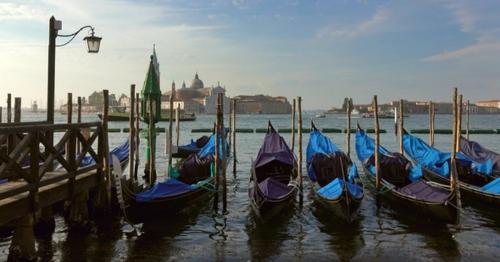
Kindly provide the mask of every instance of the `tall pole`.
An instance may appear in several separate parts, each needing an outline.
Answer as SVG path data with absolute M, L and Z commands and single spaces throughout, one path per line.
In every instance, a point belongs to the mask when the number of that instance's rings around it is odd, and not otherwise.
M 173 120 L 173 103 L 175 95 L 175 83 L 173 82 L 172 81 L 171 94 L 169 102 L 169 122 L 168 141 L 168 146 L 167 144 L 168 152 L 168 177 L 171 177 L 170 170 L 172 167 L 172 144 Z
M 3 114 L 2 110 L 3 112 L 2 108 L 3 109 L 0 105 L 0 123 L 2 123 L 2 112 Z
M 148 102 L 149 106 L 149 113 L 148 117 L 149 123 L 149 144 L 150 148 L 149 167 L 149 177 L 150 185 L 152 186 L 155 184 L 156 180 L 155 161 L 155 157 L 156 149 L 154 141 L 155 131 L 155 127 L 153 119 L 153 115 L 154 113 L 153 108 L 153 104 L 154 102 L 152 97 L 150 97 Z
M 400 108 L 399 113 L 399 148 L 400 154 L 404 154 L 403 143 L 403 137 L 404 119 L 404 103 L 403 99 L 400 99 L 399 108 Z
M 466 139 L 469 140 L 469 131 L 470 125 L 469 127 L 470 113 L 470 102 L 471 101 L 467 100 L 466 109 Z
M 460 211 L 461 203 L 461 198 L 459 189 L 458 172 L 456 162 L 456 153 L 458 152 L 458 148 L 459 126 L 459 109 L 457 100 L 458 92 L 457 88 L 455 86 L 453 94 L 453 110 L 454 114 L 453 129 L 453 135 L 454 135 L 452 143 L 451 161 L 450 186 L 451 190 L 455 192 L 457 201 L 457 205 Z
M 57 29 L 55 29 L 55 24 L 56 20 L 53 15 L 49 21 L 49 34 L 48 57 L 48 76 L 47 99 L 47 122 L 54 123 L 54 111 L 55 79 L 55 59 L 56 45 Z M 49 139 L 53 140 L 52 133 Z
M 236 148 L 236 101 L 234 98 L 232 101 L 232 115 L 233 113 L 232 120 L 232 141 L 231 146 L 232 144 L 233 158 L 233 174 L 236 174 L 237 169 L 237 165 Z
M 106 201 L 109 208 L 111 197 L 111 173 L 110 169 L 109 148 L 108 123 L 109 109 L 109 90 L 103 90 L 104 105 L 103 109 L 102 120 L 102 125 L 104 154 L 104 160 L 103 162 L 104 166 L 103 168 L 106 181 Z
M 78 96 L 77 99 L 77 123 L 81 123 L 82 119 L 81 118 L 82 104 L 82 100 L 80 96 Z M 81 143 L 80 143 L 77 138 L 77 153 L 80 154 L 81 152 Z
M 429 101 L 428 113 L 429 119 L 429 129 L 428 142 L 431 147 L 432 145 L 432 101 Z
M 292 105 L 291 123 L 291 149 L 292 153 L 294 151 L 295 141 L 295 123 L 296 105 L 296 100 L 294 97 Z
M 176 111 L 175 110 L 176 116 L 176 146 L 180 145 L 179 144 L 180 134 L 180 104 L 177 104 Z
M 375 183 L 377 191 L 380 189 L 380 173 L 379 152 L 380 141 L 379 132 L 379 127 L 378 110 L 378 106 L 377 95 L 375 95 L 373 99 L 374 114 L 375 136 L 376 136 L 375 143 L 375 153 L 374 151 L 375 159 L 376 180 L 376 183 Z
M 298 174 L 299 178 L 300 198 L 300 203 L 302 203 L 303 199 L 303 187 L 302 166 L 302 137 L 302 117 L 301 102 L 302 100 L 300 96 L 297 99 L 298 120 Z
M 10 93 L 8 93 L 7 96 L 7 123 L 11 123 L 12 121 L 12 104 L 11 99 L 12 97 Z
M 14 110 L 14 122 L 16 123 L 20 123 L 21 121 L 21 97 L 15 97 Z
M 134 173 L 134 181 L 138 181 L 138 177 L 139 159 L 139 146 L 140 140 L 139 142 L 140 136 L 140 109 L 139 111 L 140 105 L 140 99 L 139 92 L 135 94 L 136 99 L 135 106 L 136 115 L 135 122 L 135 142 L 134 140 L 135 146 L 135 159 L 134 170 L 133 175 Z
M 431 118 L 432 128 L 431 135 L 432 133 L 431 140 L 431 146 L 434 146 L 435 140 L 435 113 L 436 115 L 435 105 L 436 104 L 432 103 L 432 109 L 431 107 L 432 113 Z
M 457 138 L 456 145 L 457 146 L 456 150 L 457 154 L 460 150 L 460 140 L 462 132 L 462 101 L 463 97 L 460 93 L 457 105 L 457 127 L 457 135 L 456 140 Z
M 135 84 L 132 84 L 130 88 L 130 98 L 129 105 L 130 103 L 129 120 L 129 179 L 132 184 L 134 182 L 134 178 L 135 152 L 136 148 L 135 147 L 135 131 L 136 133 L 135 126 L 135 102 L 136 104 L 135 97 Z
M 351 135 L 351 131 L 350 133 L 351 127 L 351 117 L 352 107 L 351 109 L 352 103 L 352 98 L 350 98 L 348 99 L 347 112 L 347 129 L 346 136 L 347 152 L 347 156 L 350 157 L 350 153 L 351 149 L 350 145 Z
M 222 173 L 222 183 L 223 189 L 222 187 L 223 193 L 223 213 L 226 213 L 227 209 L 227 180 L 226 173 L 227 153 L 226 134 L 224 124 L 224 98 L 222 93 L 219 93 L 220 106 L 218 111 L 220 139 L 222 144 L 221 147 L 222 148 L 221 155 L 221 160 L 222 164 L 220 168 Z

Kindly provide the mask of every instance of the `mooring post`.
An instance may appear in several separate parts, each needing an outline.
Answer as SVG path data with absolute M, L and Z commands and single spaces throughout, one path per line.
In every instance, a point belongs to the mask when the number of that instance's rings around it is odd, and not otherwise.
M 429 119 L 429 127 L 428 142 L 431 147 L 432 145 L 432 101 L 429 101 L 428 113 Z
M 436 112 L 435 105 L 436 104 L 432 103 L 432 120 L 431 118 L 432 124 L 432 135 L 431 146 L 434 146 L 435 140 L 435 116 Z
M 291 122 L 291 142 L 290 140 L 291 147 L 291 151 L 294 152 L 295 140 L 295 124 L 296 106 L 296 100 L 294 97 L 292 104 Z
M 155 131 L 155 125 L 153 119 L 153 100 L 151 97 L 148 102 L 149 109 L 149 113 L 148 117 L 149 123 L 148 127 L 149 129 L 149 145 L 150 149 L 149 166 L 149 179 L 150 187 L 151 187 L 155 184 L 156 180 L 155 158 L 156 152 L 156 147 L 154 141 L 153 143 L 156 129 Z M 168 170 L 170 170 L 170 164 L 169 162 Z
M 109 107 L 109 91 L 105 89 L 103 91 L 104 103 L 102 119 L 103 140 L 103 148 L 104 154 L 103 158 L 105 183 L 106 197 L 105 202 L 106 200 L 106 205 L 109 210 L 111 202 L 111 174 L 110 170 L 109 147 L 108 127 Z
M 3 110 L 2 106 L 0 106 L 0 123 L 2 123 L 2 118 Z
M 77 99 L 77 123 L 81 123 L 82 119 L 81 120 L 82 106 L 82 101 L 81 96 L 78 96 Z M 77 153 L 80 154 L 81 152 L 81 144 L 77 139 Z
M 179 146 L 180 134 L 180 105 L 178 102 L 176 109 L 176 140 L 176 144 L 177 148 Z
M 236 147 L 236 101 L 234 98 L 232 101 L 232 110 L 233 108 L 232 115 L 233 113 L 232 122 L 232 133 L 233 131 L 232 138 L 232 142 L 233 160 L 233 174 L 237 175 L 236 174 L 237 170 L 237 166 Z
M 470 102 L 471 101 L 467 100 L 466 109 L 466 139 L 469 140 L 469 131 L 470 125 L 469 127 L 470 113 Z
M 381 180 L 379 157 L 379 150 L 380 142 L 379 127 L 378 110 L 378 106 L 377 95 L 375 95 L 373 99 L 374 120 L 375 136 L 376 136 L 375 143 L 375 152 L 374 152 L 376 176 L 376 181 L 375 185 L 377 191 L 380 190 L 380 178 Z
M 171 176 L 170 171 L 171 173 L 172 163 L 172 146 L 173 140 L 172 136 L 173 130 L 173 114 L 175 91 L 175 83 L 173 82 L 172 81 L 171 94 L 169 101 L 169 119 L 168 140 L 167 146 L 168 152 L 168 170 L 167 175 L 170 179 Z
M 456 149 L 457 154 L 460 150 L 460 140 L 462 133 L 462 101 L 463 97 L 461 93 L 459 96 L 459 98 L 457 104 L 457 110 L 458 108 L 457 114 L 458 112 L 457 119 L 457 130 L 458 130 L 456 139 L 457 139 L 456 143 L 457 148 Z
M 458 100 L 457 95 L 458 97 L 458 91 L 455 86 L 453 93 L 453 135 L 452 148 L 451 157 L 450 186 L 451 190 L 455 192 L 457 201 L 457 207 L 461 208 L 461 203 L 459 187 L 458 176 L 458 172 L 456 164 L 456 154 L 458 151 L 457 138 L 459 135 L 459 126 L 458 122 L 459 116 Z
M 297 99 L 298 120 L 298 170 L 299 182 L 300 196 L 299 200 L 301 205 L 303 201 L 303 185 L 302 166 L 302 157 L 303 153 L 302 142 L 303 144 L 302 137 L 302 126 L 303 128 L 302 117 L 301 102 L 302 100 L 300 96 Z
M 72 93 L 68 93 L 67 96 L 67 123 L 70 124 L 72 123 Z M 67 161 L 71 160 L 69 158 L 70 152 L 69 147 L 72 142 L 70 138 L 66 144 L 66 150 L 65 148 L 66 155 L 66 159 Z M 69 129 L 68 131 L 70 131 Z M 71 135 L 70 136 L 71 138 Z
M 16 261 L 18 260 L 23 261 L 35 261 L 36 257 L 35 237 L 33 228 L 34 220 L 33 215 L 27 215 L 17 220 L 15 230 L 11 242 L 9 249 L 9 260 Z
M 346 136 L 347 152 L 347 156 L 351 157 L 350 156 L 351 147 L 350 146 L 351 134 L 350 129 L 351 131 L 351 121 L 352 103 L 352 98 L 349 98 L 348 101 L 346 113 L 347 115 L 347 129 Z
M 9 92 L 7 95 L 7 123 L 11 123 L 12 121 L 12 108 L 11 99 L 11 95 Z
M 399 119 L 399 148 L 400 154 L 404 155 L 403 142 L 403 138 L 404 120 L 404 100 L 402 99 L 400 99 L 399 108 L 400 106 Z
M 213 206 L 213 212 L 216 214 L 218 210 L 219 188 L 219 176 L 220 172 L 219 167 L 220 166 L 219 161 L 220 156 L 219 147 L 219 130 L 218 117 L 216 117 L 216 123 L 215 121 L 214 125 L 215 147 L 215 154 L 214 167 L 215 175 L 214 173 L 215 181 L 214 180 L 215 187 L 215 192 Z M 217 101 L 216 110 L 220 109 L 219 108 L 218 103 L 218 99 L 217 97 Z
M 135 84 L 132 84 L 130 88 L 130 98 L 129 105 L 130 103 L 129 120 L 129 181 L 131 184 L 135 182 L 134 179 L 134 167 L 135 149 L 136 151 L 135 144 L 135 131 L 136 133 L 135 126 Z
M 21 121 L 21 97 L 15 97 L 14 112 L 14 122 L 16 123 L 20 123 Z
M 139 111 L 140 105 L 140 96 L 138 92 L 136 95 L 135 112 L 136 110 L 135 127 L 135 142 L 135 154 L 134 173 L 133 171 L 134 177 L 134 181 L 138 181 L 139 156 L 140 130 L 140 109 Z
M 222 195 L 223 201 L 223 213 L 225 214 L 227 211 L 227 178 L 226 174 L 227 168 L 227 154 L 228 150 L 227 145 L 227 140 L 224 122 L 224 103 L 223 94 L 219 92 L 218 96 L 219 96 L 220 103 L 220 108 L 218 111 L 218 115 L 220 126 L 220 134 L 222 146 L 221 158 L 222 166 L 221 165 L 223 192 L 223 197 Z

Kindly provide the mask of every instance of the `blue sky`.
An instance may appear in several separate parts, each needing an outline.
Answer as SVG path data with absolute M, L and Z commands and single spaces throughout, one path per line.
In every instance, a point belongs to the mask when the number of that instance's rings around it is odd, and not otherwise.
M 196 71 L 207 86 L 219 82 L 227 87 L 228 95 L 251 94 L 283 95 L 289 97 L 302 96 L 305 109 L 324 109 L 340 105 L 346 95 L 354 98 L 355 103 L 368 103 L 375 93 L 383 103 L 397 99 L 450 101 L 452 86 L 458 86 L 465 97 L 473 101 L 500 97 L 500 1 L 412 1 L 408 0 L 390 1 L 311 0 L 307 1 L 289 0 L 178 1 L 158 0 L 154 1 L 92 0 L 84 1 L 68 0 L 10 1 L 1 0 L 0 7 L 0 106 L 5 104 L 6 92 L 23 97 L 24 105 L 35 99 L 44 106 L 46 102 L 48 19 L 52 14 L 64 23 L 62 33 L 71 33 L 83 25 L 90 24 L 96 27 L 96 34 L 103 37 L 100 54 L 87 54 L 82 40 L 86 32 L 77 37 L 70 45 L 57 49 L 56 86 L 57 102 L 63 101 L 66 92 L 73 92 L 74 96 L 87 96 L 94 90 L 106 88 L 115 93 L 128 93 L 130 84 L 135 83 L 141 89 L 152 45 L 156 44 L 160 64 L 162 90 L 167 90 L 173 80 L 180 86 L 184 79 L 188 85 Z

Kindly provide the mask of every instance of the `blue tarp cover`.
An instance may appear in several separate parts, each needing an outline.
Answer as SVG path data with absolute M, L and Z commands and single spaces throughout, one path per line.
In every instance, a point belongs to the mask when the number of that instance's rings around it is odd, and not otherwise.
M 481 188 L 481 191 L 496 194 L 500 194 L 500 178 L 496 178 L 496 179 L 485 185 Z
M 450 170 L 449 161 L 451 157 L 451 153 L 444 153 L 430 146 L 420 139 L 407 133 L 403 135 L 403 146 L 406 153 L 421 165 L 433 171 L 442 176 L 447 177 L 449 176 Z M 486 175 L 491 175 L 492 171 L 492 162 L 489 161 L 482 163 L 475 162 L 465 155 L 459 152 L 457 154 L 457 158 L 460 162 L 471 166 L 473 172 L 480 172 Z
M 209 155 L 215 155 L 215 143 L 216 135 L 214 134 L 212 134 L 209 139 L 209 141 L 204 145 L 206 146 L 202 147 L 198 153 L 198 157 L 203 158 Z M 222 138 L 220 138 L 221 140 L 219 143 L 219 152 L 223 152 L 222 149 Z M 226 139 L 226 148 L 229 148 L 229 146 Z
M 366 134 L 363 130 L 359 130 L 356 134 L 356 152 L 359 160 L 364 164 L 374 153 L 375 147 L 375 143 L 374 139 L 366 135 Z M 422 176 L 422 167 L 419 165 L 415 165 L 411 167 L 409 179 L 413 182 L 418 181 Z M 379 153 L 387 156 L 391 156 L 391 152 L 379 145 Z M 371 174 L 375 175 L 376 171 L 375 170 L 375 166 L 371 165 L 367 167 L 371 173 Z
M 127 140 L 121 145 L 115 148 L 111 151 L 110 150 L 109 158 L 112 159 L 112 155 L 115 155 L 118 159 L 121 162 L 127 159 L 129 154 L 129 141 Z M 90 165 L 95 164 L 95 160 L 90 156 L 85 156 L 82 160 L 80 167 L 81 166 L 82 167 Z M 110 165 L 112 168 L 112 164 L 110 160 Z
M 140 193 L 136 194 L 136 198 L 138 202 L 145 202 L 160 198 L 178 195 L 198 188 L 198 185 L 189 185 L 175 179 L 169 179 L 164 182 L 158 183 L 148 190 Z
M 317 191 L 320 196 L 327 199 L 332 200 L 338 199 L 341 195 L 343 192 L 344 183 L 342 179 L 338 178 L 337 178 L 333 180 L 328 184 Z M 355 184 L 348 183 L 347 186 L 349 194 L 354 198 L 361 198 L 363 195 L 363 188 Z

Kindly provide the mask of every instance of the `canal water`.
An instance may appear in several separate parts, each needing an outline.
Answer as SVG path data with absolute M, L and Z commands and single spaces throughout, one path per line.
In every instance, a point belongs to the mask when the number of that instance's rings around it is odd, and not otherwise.
M 39 239 L 37 243 L 41 259 L 47 261 L 167 261 L 184 260 L 197 261 L 224 260 L 231 261 L 264 260 L 296 261 L 305 260 L 331 261 L 366 260 L 410 261 L 446 261 L 467 260 L 498 261 L 496 256 L 500 251 L 500 213 L 498 209 L 480 208 L 464 205 L 458 225 L 437 223 L 417 212 L 395 210 L 390 204 L 376 200 L 369 189 L 359 211 L 359 218 L 351 224 L 343 223 L 313 201 L 309 180 L 305 179 L 304 206 L 296 206 L 272 220 L 263 221 L 253 214 L 247 194 L 251 159 L 255 158 L 263 140 L 264 134 L 237 133 L 237 174 L 228 173 L 228 215 L 213 217 L 210 203 L 203 203 L 160 223 L 139 225 L 140 235 L 131 235 L 132 227 L 121 221 L 102 228 L 94 228 L 89 234 L 78 234 L 70 232 L 61 215 L 56 216 L 56 229 L 51 239 Z M 286 115 L 240 115 L 237 119 L 237 128 L 265 128 L 270 119 L 276 128 L 290 128 L 290 118 Z M 181 143 L 187 142 L 192 138 L 197 138 L 201 134 L 191 133 L 192 128 L 211 128 L 216 117 L 200 115 L 196 121 L 181 123 Z M 346 118 L 341 115 L 328 115 L 324 118 L 314 119 L 315 112 L 304 112 L 304 127 L 309 127 L 311 118 L 321 128 L 345 128 Z M 472 129 L 500 129 L 500 116 L 486 115 L 472 115 L 470 125 Z M 398 143 L 394 133 L 393 119 L 380 119 L 381 127 L 388 132 L 381 135 L 381 144 L 391 150 L 398 151 Z M 470 135 L 472 139 L 495 151 L 500 151 L 500 135 Z M 167 159 L 164 153 L 165 143 L 165 133 L 160 133 L 158 140 L 157 166 L 159 174 L 164 177 Z M 412 115 L 405 119 L 405 128 L 410 129 L 428 128 L 428 119 L 426 115 Z M 447 152 L 451 147 L 451 135 L 436 135 L 436 147 Z M 451 115 L 436 115 L 436 129 L 451 129 Z M 128 133 L 110 133 L 110 148 L 120 145 L 127 137 Z M 0 260 L 7 259 L 10 237 L 0 238 Z M 340 148 L 345 148 L 345 134 L 327 134 Z M 364 128 L 373 128 L 373 119 L 353 118 L 353 128 L 357 121 Z M 44 119 L 44 114 L 23 113 L 23 121 Z M 127 128 L 127 123 L 110 122 L 110 128 Z M 96 115 L 84 115 L 84 121 L 98 120 Z M 360 164 L 354 153 L 354 136 L 352 136 L 353 159 L 360 168 Z M 64 122 L 67 116 L 57 115 L 57 121 Z M 303 149 L 307 146 L 308 134 L 304 134 Z M 290 141 L 290 133 L 283 133 L 284 139 Z M 159 127 L 167 127 L 168 123 L 162 122 Z M 418 135 L 426 140 L 428 135 Z M 144 143 L 140 146 L 143 153 Z

